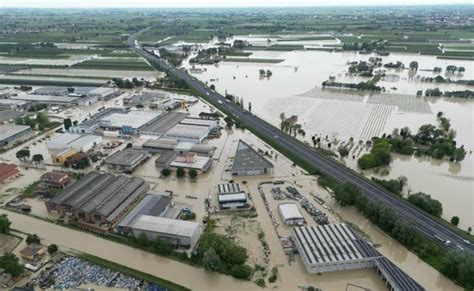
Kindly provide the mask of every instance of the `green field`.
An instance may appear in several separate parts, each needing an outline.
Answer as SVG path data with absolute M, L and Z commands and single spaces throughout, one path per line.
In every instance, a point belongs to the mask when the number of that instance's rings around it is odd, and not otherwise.
M 150 71 L 154 70 L 146 62 L 140 59 L 94 59 L 92 60 L 87 60 L 79 63 L 72 66 L 72 68 L 81 69 L 87 69 L 108 70 L 118 70 L 141 71 Z

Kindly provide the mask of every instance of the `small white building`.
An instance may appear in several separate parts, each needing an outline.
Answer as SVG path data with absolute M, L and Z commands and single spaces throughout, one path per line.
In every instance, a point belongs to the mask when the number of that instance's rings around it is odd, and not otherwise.
M 278 209 L 280 214 L 283 221 L 286 225 L 303 225 L 305 224 L 305 220 L 296 204 L 294 203 L 281 203 L 283 204 L 279 204 Z
M 202 232 L 201 226 L 195 222 L 186 221 L 154 216 L 147 215 L 143 215 L 132 225 L 132 232 L 135 237 L 138 237 L 142 232 L 146 235 L 148 239 L 152 241 L 158 238 L 169 241 L 173 246 L 193 249 Z

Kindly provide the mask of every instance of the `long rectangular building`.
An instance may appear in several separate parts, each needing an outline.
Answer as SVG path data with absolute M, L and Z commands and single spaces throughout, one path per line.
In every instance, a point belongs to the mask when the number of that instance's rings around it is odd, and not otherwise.
M 61 214 L 67 214 L 71 216 L 80 223 L 99 226 L 105 225 L 109 226 L 117 222 L 127 211 L 132 206 L 143 197 L 150 187 L 142 178 L 134 177 L 130 178 L 122 175 L 116 176 L 109 174 L 102 174 L 95 172 L 91 172 L 80 180 L 65 188 L 62 193 L 47 202 L 46 205 L 48 212 L 57 212 Z
M 399 291 L 411 290 L 416 291 L 425 289 L 414 280 L 410 276 L 387 259 L 370 244 L 355 233 L 348 227 L 344 224 L 325 224 L 327 225 L 298 227 L 293 229 L 291 237 L 301 257 L 305 267 L 308 273 L 319 273 L 366 268 L 375 268 L 384 280 L 385 279 L 390 290 Z

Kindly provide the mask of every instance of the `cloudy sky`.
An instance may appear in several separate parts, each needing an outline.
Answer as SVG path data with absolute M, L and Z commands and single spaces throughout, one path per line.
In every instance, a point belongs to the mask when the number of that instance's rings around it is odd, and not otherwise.
M 272 6 L 331 6 L 342 5 L 346 6 L 355 5 L 425 5 L 448 4 L 468 4 L 473 3 L 469 0 L 376 0 L 295 0 L 291 1 L 285 0 L 132 0 L 60 0 L 0 0 L 0 7 L 39 7 L 43 8 L 54 7 L 249 7 Z

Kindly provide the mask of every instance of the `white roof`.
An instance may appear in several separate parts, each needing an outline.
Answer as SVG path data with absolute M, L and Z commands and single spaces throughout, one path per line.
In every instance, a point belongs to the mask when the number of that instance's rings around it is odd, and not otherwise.
M 199 225 L 198 223 L 186 221 L 154 216 L 147 215 L 143 215 L 133 224 L 132 228 L 134 229 L 153 232 L 184 237 L 193 237 L 199 229 Z
M 10 137 L 16 134 L 26 130 L 29 130 L 30 128 L 29 126 L 17 125 L 4 125 L 0 124 L 0 140 L 2 140 Z
M 79 98 L 75 97 L 61 96 L 41 95 L 33 95 L 23 94 L 21 95 L 15 96 L 11 96 L 10 99 L 15 100 L 36 101 L 41 102 L 62 103 L 71 103 L 77 100 Z
M 199 126 L 182 124 L 178 124 L 166 133 L 166 136 L 179 137 L 183 137 L 200 138 L 204 136 L 208 133 L 208 127 Z
M 283 219 L 283 220 L 294 219 L 303 219 L 303 217 L 300 211 L 295 203 L 281 203 L 283 204 L 279 204 L 279 211 Z
M 245 192 L 239 192 L 241 193 L 226 194 L 222 194 L 218 195 L 218 198 L 219 202 L 223 203 L 226 202 L 245 201 L 247 200 L 247 196 Z
M 99 136 L 93 135 L 83 135 L 72 133 L 65 133 L 56 136 L 46 143 L 47 147 L 50 149 L 55 149 L 57 150 L 67 148 L 72 148 L 78 151 L 82 150 L 83 147 L 92 143 L 101 143 L 103 139 Z
M 114 113 L 103 118 L 101 120 L 105 122 L 110 126 L 115 127 L 129 126 L 135 129 L 139 128 L 152 120 L 160 115 L 160 113 L 148 111 L 132 111 L 125 113 Z
M 175 167 L 179 167 L 191 169 L 195 169 L 200 170 L 207 171 L 210 165 L 210 161 L 211 159 L 207 157 L 196 156 L 194 162 L 190 163 L 174 161 L 170 164 L 170 166 Z

